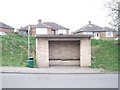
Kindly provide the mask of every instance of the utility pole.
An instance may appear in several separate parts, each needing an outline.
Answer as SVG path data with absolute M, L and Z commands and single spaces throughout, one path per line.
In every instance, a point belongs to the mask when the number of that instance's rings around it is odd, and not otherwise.
M 30 57 L 30 32 L 31 28 L 32 27 L 28 26 L 28 61 Z
M 34 66 L 33 57 L 29 57 L 31 56 L 30 53 L 30 36 L 31 28 L 32 27 L 28 26 L 28 67 L 29 67 L 33 68 Z

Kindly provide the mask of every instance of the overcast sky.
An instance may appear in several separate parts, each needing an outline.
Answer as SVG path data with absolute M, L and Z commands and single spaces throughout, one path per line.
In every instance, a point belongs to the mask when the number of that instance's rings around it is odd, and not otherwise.
M 83 26 L 89 23 L 87 22 L 90 21 L 94 24 L 104 27 L 104 26 L 108 26 L 107 12 L 103 4 L 107 1 L 110 1 L 108 0 L 0 0 L 0 21 L 14 27 L 14 28 L 18 28 L 31 24 L 37 24 L 38 20 L 38 19 L 42 19 L 43 22 L 55 22 L 68 28 L 70 28 L 71 31 L 74 31 L 79 29 Z

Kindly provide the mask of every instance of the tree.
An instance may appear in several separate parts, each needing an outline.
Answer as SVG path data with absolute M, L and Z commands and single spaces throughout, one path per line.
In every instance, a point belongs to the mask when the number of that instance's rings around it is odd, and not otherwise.
M 104 5 L 109 9 L 109 13 L 108 16 L 109 16 L 111 20 L 109 24 L 115 28 L 115 29 L 119 30 L 118 27 L 120 27 L 120 0 L 111 0 Z

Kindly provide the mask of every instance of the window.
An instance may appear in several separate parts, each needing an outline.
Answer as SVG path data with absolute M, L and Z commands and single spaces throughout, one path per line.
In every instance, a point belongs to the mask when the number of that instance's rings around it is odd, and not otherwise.
M 36 34 L 47 34 L 47 28 L 36 28 Z
M 56 32 L 55 30 L 51 30 L 51 34 L 54 34 L 55 36 Z
M 94 32 L 94 38 L 96 39 L 100 39 L 100 33 L 98 32 Z
M 94 34 L 91 32 L 83 32 L 83 34 Z
M 66 30 L 64 29 L 59 29 L 58 32 L 58 34 L 66 34 Z
M 95 32 L 94 35 L 94 37 L 99 37 L 99 33 Z
M 106 32 L 106 37 L 113 37 L 113 32 Z
M 21 34 L 27 34 L 27 32 L 26 31 L 22 31 Z

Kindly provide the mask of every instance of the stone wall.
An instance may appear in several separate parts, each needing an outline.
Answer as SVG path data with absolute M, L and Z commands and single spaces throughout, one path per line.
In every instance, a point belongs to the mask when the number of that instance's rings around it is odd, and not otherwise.
M 40 67 L 49 67 L 49 54 L 48 51 L 49 53 L 48 49 L 49 51 L 48 46 L 48 41 L 45 39 L 36 39 L 36 53 L 37 65 Z
M 91 66 L 91 42 L 87 37 L 85 40 L 85 38 L 81 40 L 80 41 L 80 66 L 82 67 L 86 67 Z

